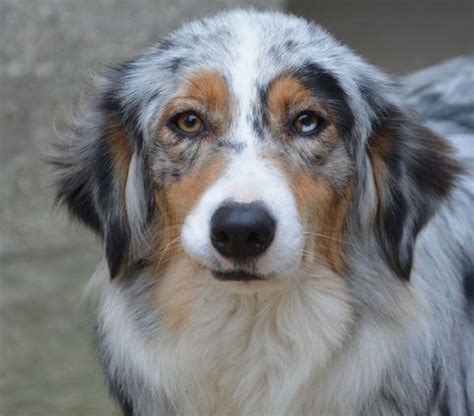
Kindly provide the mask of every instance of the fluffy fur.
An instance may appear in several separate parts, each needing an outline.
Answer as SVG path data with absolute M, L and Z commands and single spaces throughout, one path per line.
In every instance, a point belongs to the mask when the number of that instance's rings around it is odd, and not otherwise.
M 453 147 L 422 124 L 406 103 L 418 106 L 415 96 L 403 96 L 389 78 L 333 39 L 324 29 L 298 18 L 275 13 L 234 11 L 185 25 L 144 54 L 108 70 L 96 80 L 88 101 L 73 118 L 53 160 L 58 174 L 58 197 L 75 217 L 97 232 L 104 244 L 104 258 L 91 283 L 98 293 L 97 322 L 98 351 L 110 389 L 126 415 L 154 416 L 160 414 L 201 415 L 471 415 L 474 410 L 473 309 L 473 199 L 472 148 L 472 103 L 458 104 L 455 114 L 466 113 L 464 139 L 456 138 Z M 223 257 L 210 245 L 209 221 L 215 209 L 230 200 L 241 203 L 260 201 L 276 220 L 277 228 L 273 242 L 265 253 L 244 265 Z M 206 127 L 198 137 L 179 133 L 173 123 L 177 115 L 190 109 L 201 116 Z M 300 135 L 290 128 L 295 115 L 309 109 L 320 115 L 320 129 L 311 136 Z M 237 270 L 260 279 L 217 281 L 213 272 L 232 273 Z

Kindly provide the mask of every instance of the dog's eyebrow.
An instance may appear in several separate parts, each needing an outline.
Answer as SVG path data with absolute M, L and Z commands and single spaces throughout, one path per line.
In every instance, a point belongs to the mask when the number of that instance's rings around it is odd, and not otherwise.
M 354 115 L 348 103 L 348 97 L 337 78 L 328 71 L 319 65 L 313 62 L 308 62 L 292 71 L 291 74 L 300 80 L 300 81 L 311 93 L 325 104 L 333 111 L 340 129 L 345 137 L 349 137 L 351 133 L 354 123 Z

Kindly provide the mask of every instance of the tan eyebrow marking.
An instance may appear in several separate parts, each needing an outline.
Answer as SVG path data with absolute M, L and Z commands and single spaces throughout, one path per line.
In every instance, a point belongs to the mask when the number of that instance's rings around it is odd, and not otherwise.
M 285 129 L 292 120 L 292 118 L 297 116 L 300 112 L 308 110 L 314 111 L 322 116 L 330 122 L 334 119 L 334 115 L 331 110 L 324 106 L 296 76 L 292 75 L 285 75 L 274 80 L 269 89 L 267 97 L 267 112 L 270 124 L 270 128 L 277 134 L 283 137 L 288 133 Z M 324 130 L 320 136 L 320 142 L 330 145 L 334 144 L 338 136 L 334 123 L 330 123 L 327 129 Z
M 163 129 L 170 117 L 177 113 L 189 110 L 196 111 L 211 124 L 212 130 L 208 133 L 212 137 L 216 137 L 222 134 L 225 129 L 230 125 L 231 116 L 230 105 L 230 96 L 227 84 L 223 77 L 215 71 L 206 70 L 194 73 L 186 80 L 183 83 L 177 94 L 165 107 L 158 126 L 159 130 Z

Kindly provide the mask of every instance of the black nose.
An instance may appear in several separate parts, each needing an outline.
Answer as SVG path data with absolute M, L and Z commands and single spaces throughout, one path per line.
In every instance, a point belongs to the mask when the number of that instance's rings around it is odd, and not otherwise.
M 216 210 L 211 219 L 211 240 L 213 245 L 218 252 L 224 256 L 240 260 L 260 255 L 269 247 L 273 239 L 276 227 L 275 221 L 262 204 L 258 202 L 251 203 L 227 203 Z

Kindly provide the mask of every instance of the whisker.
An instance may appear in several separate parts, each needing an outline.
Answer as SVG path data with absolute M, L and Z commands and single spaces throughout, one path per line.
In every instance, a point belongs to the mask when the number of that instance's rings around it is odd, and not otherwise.
M 324 238 L 340 242 L 342 242 L 342 243 L 354 246 L 354 244 L 348 242 L 348 241 L 323 234 L 322 233 L 310 232 L 306 231 L 308 232 L 303 232 L 304 235 L 313 235 L 315 236 Z
M 171 249 L 173 244 L 177 244 L 176 245 L 180 242 L 181 238 L 181 236 L 178 236 L 169 243 L 168 244 L 161 252 L 160 254 L 160 258 L 158 262 L 158 265 L 161 265 L 161 263 L 166 252 L 170 250 Z

